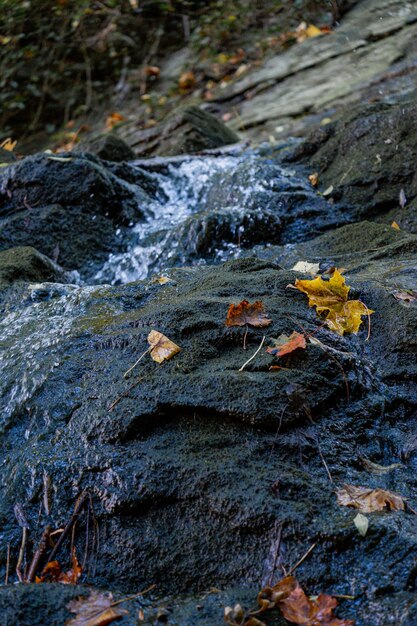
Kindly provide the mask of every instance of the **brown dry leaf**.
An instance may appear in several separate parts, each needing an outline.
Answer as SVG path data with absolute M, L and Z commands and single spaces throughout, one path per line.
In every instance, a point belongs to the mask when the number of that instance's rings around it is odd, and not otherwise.
M 114 113 L 109 114 L 106 119 L 106 130 L 111 130 L 118 124 L 126 119 L 122 114 L 116 112 L 112 112 Z
M 271 324 L 272 320 L 268 318 L 264 310 L 264 306 L 262 301 L 256 301 L 251 305 L 247 300 L 243 300 L 238 305 L 230 304 L 227 314 L 225 325 L 228 326 L 244 326 L 247 324 L 256 327 L 265 327 Z
M 147 66 L 145 70 L 147 76 L 150 77 L 159 77 L 160 73 L 160 68 L 157 66 Z
M 92 589 L 90 597 L 81 597 L 71 601 L 65 606 L 69 611 L 77 615 L 66 622 L 66 626 L 105 626 L 122 617 L 129 614 L 128 610 L 118 607 L 112 607 L 113 599 L 112 594 L 106 595 Z
M 358 300 L 348 300 L 348 295 L 350 288 L 345 283 L 345 279 L 336 268 L 330 280 L 326 281 L 320 276 L 312 280 L 296 280 L 295 287 L 307 295 L 309 299 L 308 305 L 311 307 L 315 306 L 318 313 L 326 312 L 326 322 L 329 327 L 342 336 L 345 332 L 357 333 L 362 322 L 361 317 L 365 315 L 370 315 L 373 311 L 367 308 L 365 304 Z
M 0 148 L 1 148 L 7 151 L 12 152 L 14 149 L 17 143 L 17 140 L 13 141 L 10 137 L 8 138 L 7 138 L 1 143 L 0 144 Z
M 160 332 L 153 330 L 149 333 L 147 340 L 151 347 L 150 354 L 151 358 L 158 363 L 162 363 L 163 361 L 168 360 L 180 352 L 181 348 Z
M 258 595 L 258 604 L 262 612 L 266 610 L 272 609 L 277 607 L 279 602 L 280 602 L 287 598 L 294 590 L 299 585 L 294 576 L 286 576 L 275 585 L 272 587 L 265 587 Z
M 307 343 L 304 335 L 295 331 L 289 336 L 283 334 L 278 337 L 278 339 L 274 339 L 274 346 L 267 348 L 266 351 L 268 353 L 278 357 L 283 356 L 292 352 L 300 348 L 305 350 Z
M 180 75 L 178 83 L 181 91 L 186 92 L 192 90 L 196 85 L 196 81 L 197 83 L 194 73 L 191 71 L 185 71 Z
M 313 187 L 317 187 L 319 180 L 319 176 L 317 172 L 308 176 L 308 178 L 310 182 Z
M 306 626 L 352 626 L 354 622 L 350 620 L 343 620 L 333 616 L 333 610 L 337 605 L 337 600 L 331 596 L 326 594 L 320 594 L 316 599 L 308 598 L 296 579 L 292 576 L 286 576 L 273 587 L 264 589 L 258 596 L 258 603 L 262 612 L 269 609 L 276 608 L 280 609 L 284 618 L 294 624 Z
M 389 491 L 377 488 L 375 489 L 370 489 L 367 487 L 359 487 L 352 485 L 344 485 L 344 487 L 336 491 L 338 503 L 343 506 L 348 506 L 357 509 L 363 513 L 369 513 L 379 511 L 404 510 L 405 506 L 404 499 L 399 495 Z

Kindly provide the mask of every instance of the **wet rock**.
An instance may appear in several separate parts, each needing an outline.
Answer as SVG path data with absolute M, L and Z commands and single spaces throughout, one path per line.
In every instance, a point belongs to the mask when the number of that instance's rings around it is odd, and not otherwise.
M 52 204 L 59 204 L 64 207 L 79 207 L 86 211 L 99 214 L 121 221 L 140 216 L 137 199 L 128 185 L 116 177 L 95 156 L 66 153 L 59 155 L 39 154 L 32 157 L 28 157 L 0 173 L 0 218 L 4 218 L 17 211 L 28 209 L 35 211 L 40 207 Z
M 354 208 L 356 219 L 379 216 L 385 212 L 393 211 L 388 216 L 395 215 L 395 210 L 400 211 L 400 193 L 402 189 L 410 205 L 417 195 L 417 181 L 415 166 L 417 155 L 415 126 L 413 121 L 416 115 L 417 108 L 414 100 L 393 104 L 378 104 L 357 107 L 352 111 L 346 113 L 337 121 L 325 128 L 316 131 L 288 157 L 288 161 L 299 160 L 307 164 L 311 170 L 319 173 L 320 189 L 324 190 L 331 185 L 334 190 L 332 194 L 333 198 L 342 202 L 345 207 Z M 414 212 L 411 208 L 401 212 L 406 215 Z
M 161 155 L 166 156 L 185 154 L 193 154 L 203 151 L 217 148 L 238 142 L 240 138 L 219 120 L 208 112 L 195 106 L 176 111 L 168 117 L 164 123 L 144 131 L 140 131 L 131 137 L 131 145 L 136 155 L 140 157 Z
M 340 614 L 356 617 L 358 626 L 383 626 L 378 616 L 388 603 L 413 585 L 414 516 L 403 512 L 370 516 L 370 531 L 365 538 L 360 537 L 353 523 L 354 512 L 338 507 L 322 456 L 334 481 L 390 488 L 413 500 L 415 454 L 392 473 L 375 477 L 360 466 L 359 455 L 385 465 L 399 460 L 401 443 L 414 426 L 417 398 L 411 384 L 417 371 L 411 358 L 416 308 L 403 306 L 389 294 L 396 277 L 375 283 L 375 273 L 347 277 L 352 295 L 373 308 L 371 341 L 366 342 L 366 328 L 357 336 L 340 337 L 323 327 L 303 294 L 285 288 L 297 275 L 270 262 L 245 258 L 222 266 L 172 270 L 168 284 L 144 282 L 117 287 L 84 287 L 38 302 L 1 320 L 4 340 L 2 382 L 2 426 L 4 450 L 0 503 L 4 542 L 10 542 L 15 560 L 21 535 L 12 514 L 14 501 L 23 503 L 31 528 L 35 528 L 46 472 L 51 482 L 49 515 L 42 513 L 41 525 L 61 526 L 69 519 L 76 497 L 86 488 L 92 495 L 101 538 L 94 583 L 129 592 L 156 582 L 159 590 L 177 598 L 215 586 L 223 589 L 241 586 L 256 588 L 279 574 L 276 563 L 294 564 L 314 541 L 319 545 L 296 573 L 310 593 L 322 591 L 356 595 L 360 601 L 342 607 Z M 263 351 L 242 373 L 238 371 L 266 334 L 268 340 L 296 328 L 315 335 L 327 348 L 313 346 L 280 360 L 283 370 L 269 371 L 274 359 Z M 224 322 L 229 302 L 262 299 L 273 322 L 267 329 L 248 329 L 249 350 L 243 350 L 243 328 L 226 328 Z M 145 357 L 127 381 L 122 375 L 147 347 L 146 336 L 155 327 L 181 346 L 181 352 L 162 366 Z M 224 609 L 217 603 L 210 608 L 210 623 L 221 623 Z M 76 548 L 83 553 L 85 537 L 81 518 Z M 390 612 L 399 616 L 405 605 L 404 597 Z M 277 535 L 282 523 L 282 548 L 276 547 Z M 27 371 L 37 371 L 28 387 Z M 187 608 L 176 613 L 186 621 Z M 364 566 L 364 551 L 372 569 Z
M 85 144 L 82 142 L 77 145 L 76 152 L 88 152 L 94 154 L 102 159 L 114 162 L 120 162 L 132 160 L 136 157 L 131 147 L 119 136 L 113 133 L 107 133 L 95 138 Z
M 88 277 L 104 261 L 108 254 L 120 247 L 120 242 L 116 236 L 112 221 L 101 215 L 82 211 L 75 207 L 71 209 L 58 205 L 41 206 L 37 210 L 27 209 L 19 211 L 3 220 L 0 235 L 0 249 L 6 249 L 11 246 L 24 246 L 30 244 L 46 255 L 53 258 L 68 270 L 77 269 L 83 277 Z
M 31 245 L 60 263 L 67 270 L 79 270 L 83 277 L 91 277 L 110 252 L 122 248 L 116 232 L 117 228 L 124 229 L 134 220 L 141 220 L 144 205 L 149 203 L 149 196 L 139 183 L 146 180 L 146 174 L 136 170 L 137 182 L 133 183 L 112 172 L 110 163 L 106 165 L 94 156 L 69 154 L 59 156 L 40 154 L 20 161 L 0 172 L 0 249 L 6 249 L 10 247 Z M 124 171 L 128 174 L 130 170 L 127 165 Z
M 36 282 L 50 281 L 63 282 L 69 278 L 67 273 L 59 266 L 50 259 L 31 247 L 17 247 L 0 252 L 0 290 L 8 286 L 17 281 Z

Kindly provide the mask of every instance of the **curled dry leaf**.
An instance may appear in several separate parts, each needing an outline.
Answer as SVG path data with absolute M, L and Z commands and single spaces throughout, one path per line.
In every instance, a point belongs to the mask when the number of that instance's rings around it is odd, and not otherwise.
M 309 299 L 308 305 L 311 307 L 315 306 L 318 313 L 326 312 L 326 322 L 329 327 L 342 336 L 345 332 L 357 333 L 362 322 L 361 317 L 365 315 L 369 315 L 374 312 L 367 308 L 365 304 L 358 300 L 348 300 L 348 296 L 350 288 L 345 283 L 345 279 L 336 268 L 330 280 L 326 281 L 321 277 L 310 280 L 296 280 L 295 287 L 307 295 Z
M 264 310 L 264 306 L 262 301 L 256 301 L 251 305 L 247 300 L 243 300 L 238 305 L 230 304 L 227 314 L 225 325 L 228 326 L 244 326 L 247 324 L 256 327 L 265 327 L 271 324 L 272 320 L 268 318 Z
M 370 489 L 366 487 L 360 487 L 352 485 L 344 485 L 344 487 L 336 491 L 337 499 L 338 503 L 343 506 L 348 506 L 357 509 L 362 513 L 369 513 L 379 511 L 404 510 L 405 506 L 404 499 L 399 495 L 389 491 L 377 488 L 375 489 Z
M 319 180 L 319 176 L 317 172 L 315 172 L 308 176 L 308 178 L 310 182 L 313 187 L 317 187 Z
M 77 615 L 66 622 L 66 626 L 105 626 L 129 613 L 127 610 L 119 607 L 112 606 L 113 598 L 111 594 L 107 595 L 101 593 L 93 589 L 89 597 L 81 597 L 70 601 L 66 606 L 69 611 Z
M 295 331 L 289 336 L 283 334 L 278 337 L 278 339 L 274 339 L 274 346 L 267 348 L 266 351 L 268 353 L 278 357 L 283 356 L 292 352 L 300 348 L 305 350 L 307 343 L 304 335 Z
M 395 469 L 402 467 L 402 463 L 394 463 L 387 466 L 383 466 L 373 462 L 363 457 L 359 457 L 360 462 L 366 470 L 371 472 L 377 474 L 381 475 L 389 472 Z
M 162 363 L 164 361 L 170 359 L 182 350 L 180 347 L 160 332 L 153 330 L 149 334 L 147 339 L 150 346 L 151 346 L 150 353 L 151 358 L 158 363 Z

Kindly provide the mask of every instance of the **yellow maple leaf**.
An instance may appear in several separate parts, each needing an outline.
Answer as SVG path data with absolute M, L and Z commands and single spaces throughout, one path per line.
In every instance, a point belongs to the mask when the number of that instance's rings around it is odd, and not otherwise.
M 368 315 L 374 312 L 366 307 L 364 303 L 358 300 L 348 300 L 348 296 L 350 288 L 345 284 L 345 279 L 340 272 L 336 269 L 329 281 L 325 281 L 321 276 L 311 280 L 295 280 L 295 287 L 307 295 L 309 299 L 308 303 L 310 307 L 315 306 L 318 313 L 326 313 L 326 324 L 333 330 L 342 336 L 346 332 L 357 333 L 362 322 L 361 316 Z

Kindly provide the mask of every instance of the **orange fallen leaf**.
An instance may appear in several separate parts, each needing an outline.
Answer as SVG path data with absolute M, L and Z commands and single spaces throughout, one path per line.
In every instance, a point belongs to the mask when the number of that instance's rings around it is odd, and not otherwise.
M 347 484 L 342 488 L 336 491 L 338 504 L 351 507 L 357 509 L 363 513 L 369 513 L 378 511 L 405 510 L 404 498 L 390 491 L 377 488 L 375 489 L 370 489 L 367 487 L 359 487 Z
M 307 343 L 304 335 L 295 331 L 289 336 L 283 334 L 277 339 L 274 340 L 274 346 L 269 347 L 265 350 L 270 354 L 280 357 L 290 353 L 300 348 L 305 350 Z
M 401 229 L 397 222 L 395 221 L 394 220 L 391 224 L 391 227 L 396 230 L 398 231 L 402 230 Z
M 247 300 L 243 300 L 238 305 L 230 304 L 227 314 L 225 325 L 228 326 L 244 326 L 247 324 L 256 327 L 265 327 L 271 324 L 272 320 L 268 318 L 264 310 L 264 306 L 262 301 L 256 301 L 251 305 Z
M 107 116 L 106 121 L 106 128 L 107 130 L 111 130 L 118 124 L 126 119 L 124 116 L 119 113 L 115 112 L 114 112 Z
M 367 308 L 365 304 L 358 300 L 348 300 L 348 296 L 350 288 L 345 283 L 345 279 L 336 268 L 329 281 L 325 281 L 321 276 L 311 280 L 295 280 L 295 287 L 307 295 L 309 299 L 308 303 L 310 307 L 316 307 L 317 313 L 325 312 L 327 326 L 342 336 L 346 332 L 357 333 L 362 322 L 361 317 L 365 315 L 369 315 L 374 312 Z
M 192 90 L 196 85 L 196 81 L 197 83 L 194 73 L 191 71 L 185 71 L 180 75 L 178 83 L 181 91 L 186 92 Z
M 58 561 L 52 561 L 47 563 L 44 568 L 40 577 L 36 576 L 35 583 L 52 582 L 57 582 L 63 584 L 76 584 L 82 573 L 82 567 L 79 563 L 76 554 L 75 548 L 73 548 L 71 569 L 65 572 L 62 571 Z
M 149 333 L 147 340 L 151 347 L 150 351 L 150 355 L 153 360 L 159 363 L 170 359 L 178 353 L 181 349 L 181 348 L 160 332 L 153 330 Z
M 113 600 L 112 594 L 106 595 L 92 589 L 90 596 L 86 597 L 80 597 L 69 602 L 65 607 L 71 612 L 77 615 L 66 622 L 66 626 L 105 626 L 122 617 L 129 614 L 127 610 L 119 607 L 112 606 Z

